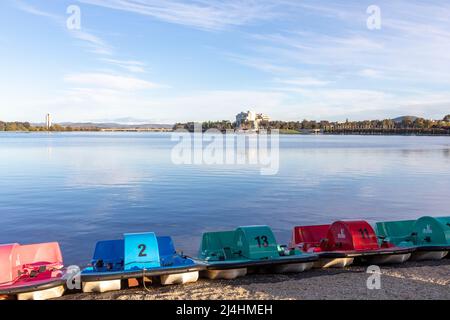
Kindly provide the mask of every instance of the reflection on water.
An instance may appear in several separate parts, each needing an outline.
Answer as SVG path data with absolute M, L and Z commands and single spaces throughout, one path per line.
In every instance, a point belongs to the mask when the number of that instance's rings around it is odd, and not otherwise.
M 16 134 L 4 133 L 0 135 L 0 176 L 2 180 L 0 191 L 0 243 L 9 242 L 60 241 L 67 263 L 87 264 L 96 240 L 115 238 L 126 232 L 152 231 L 174 236 L 178 249 L 195 255 L 202 232 L 250 224 L 270 224 L 281 242 L 287 242 L 294 224 L 321 223 L 339 219 L 367 219 L 372 222 L 381 219 L 415 218 L 424 215 L 450 215 L 450 141 L 448 137 L 280 136 L 280 170 L 275 176 L 262 176 L 258 167 L 250 165 L 174 165 L 171 161 L 171 148 L 177 143 L 171 141 L 169 134 L 142 133 L 119 133 Z

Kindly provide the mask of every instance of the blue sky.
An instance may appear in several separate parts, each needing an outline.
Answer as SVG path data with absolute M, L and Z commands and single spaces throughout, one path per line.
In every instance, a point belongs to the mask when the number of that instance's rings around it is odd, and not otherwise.
M 390 1 L 252 0 L 189 0 L 59 0 L 3 0 L 0 5 L 0 120 L 41 122 L 48 111 L 56 121 L 106 121 L 172 123 L 177 121 L 232 120 L 239 111 L 249 109 L 266 113 L 277 120 L 328 119 L 332 120 L 386 118 L 409 114 L 438 119 L 450 113 L 450 4 L 445 1 Z M 81 9 L 81 30 L 71 30 L 66 27 L 67 9 L 72 4 Z M 377 5 L 381 11 L 381 29 L 371 30 L 367 27 L 367 7 Z

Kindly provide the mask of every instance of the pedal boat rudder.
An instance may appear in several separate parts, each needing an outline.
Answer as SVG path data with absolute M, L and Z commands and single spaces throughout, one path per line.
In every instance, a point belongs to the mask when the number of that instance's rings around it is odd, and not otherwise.
M 411 260 L 417 261 L 426 260 L 439 260 L 449 255 L 450 247 L 450 217 L 436 217 L 425 216 L 415 220 L 409 220 L 381 222 L 376 223 L 376 230 L 378 237 L 385 240 L 393 243 L 399 246 L 415 246 L 416 250 L 412 253 Z
M 52 242 L 50 243 L 42 243 L 23 245 L 17 243 L 0 245 L 0 296 L 13 297 L 19 300 L 43 300 L 55 298 L 62 296 L 65 290 L 65 284 L 62 254 L 58 243 Z
M 260 272 L 287 273 L 294 272 L 301 272 L 305 270 L 310 269 L 318 257 L 314 254 L 306 254 L 302 253 L 298 250 L 289 250 L 285 247 L 277 244 L 275 237 L 271 229 L 267 226 L 247 226 L 240 227 L 233 231 L 209 232 L 203 234 L 201 246 L 199 255 L 201 260 L 208 264 L 206 270 L 201 272 L 201 276 L 212 279 L 232 279 L 246 275 L 247 273 Z
M 125 234 L 123 239 L 117 240 L 99 241 L 96 245 L 93 258 L 90 267 L 84 269 L 81 273 L 81 277 L 83 292 L 104 292 L 116 290 L 120 290 L 130 279 L 134 279 L 139 283 L 149 280 L 158 282 L 164 285 L 177 284 L 181 284 L 198 281 L 199 271 L 204 269 L 205 266 L 191 259 L 176 252 L 171 237 L 157 237 L 153 232 L 148 233 L 143 233 Z

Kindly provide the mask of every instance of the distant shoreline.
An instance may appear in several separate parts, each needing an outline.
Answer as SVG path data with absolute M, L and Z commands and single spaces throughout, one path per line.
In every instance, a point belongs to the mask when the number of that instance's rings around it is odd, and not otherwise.
M 441 120 L 426 119 L 413 116 L 404 116 L 393 119 L 375 120 L 337 122 L 324 120 L 320 121 L 311 120 L 293 121 L 271 121 L 267 118 L 257 122 L 248 120 L 232 122 L 228 120 L 178 123 L 172 124 L 159 124 L 155 123 L 135 124 L 80 122 L 62 122 L 52 124 L 49 120 L 46 124 L 25 122 L 6 122 L 0 121 L 0 131 L 49 132 L 78 132 L 82 131 L 93 132 L 170 132 L 180 130 L 189 132 L 215 130 L 225 133 L 231 131 L 242 133 L 257 133 L 263 130 L 267 132 L 278 129 L 280 134 L 313 134 L 336 135 L 429 135 L 450 136 L 450 113 Z
M 433 133 L 418 132 L 402 133 L 380 132 L 344 132 L 346 133 L 338 132 L 327 132 L 315 133 L 293 132 L 281 132 L 280 130 L 279 135 L 288 136 L 440 136 L 444 137 L 446 136 L 450 136 L 450 132 L 444 133 L 439 132 Z M 90 133 L 88 132 L 95 133 L 169 133 L 176 132 L 176 130 L 163 130 L 159 129 L 151 130 L 110 130 L 68 130 L 38 131 L 27 131 L 23 130 L 9 131 L 0 131 L 0 133 L 32 134 L 37 133 L 41 134 L 44 133 L 83 133 L 81 132 Z M 237 134 L 243 133 L 244 134 L 260 134 L 256 132 L 234 132 Z M 221 132 L 224 134 L 226 132 Z M 267 133 L 270 134 L 270 131 Z

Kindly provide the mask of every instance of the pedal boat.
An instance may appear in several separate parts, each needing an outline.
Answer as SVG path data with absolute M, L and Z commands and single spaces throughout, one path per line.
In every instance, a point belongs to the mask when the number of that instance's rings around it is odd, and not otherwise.
M 191 283 L 198 280 L 200 270 L 204 270 L 205 266 L 181 254 L 176 253 L 171 237 L 166 236 L 158 237 L 153 232 L 145 233 L 124 234 L 124 239 L 118 240 L 99 241 L 96 245 L 92 261 L 90 267 L 84 269 L 81 273 L 82 288 L 84 292 L 104 292 L 123 289 L 124 284 L 141 284 L 147 281 L 158 282 L 163 285 Z
M 437 218 L 425 216 L 415 220 L 409 220 L 381 222 L 376 223 L 376 230 L 377 234 L 380 238 L 393 243 L 398 246 L 415 246 L 416 250 L 412 253 L 411 260 L 417 261 L 424 260 L 439 260 L 449 255 L 450 247 L 450 217 L 439 217 Z
M 0 245 L 0 295 L 4 298 L 16 298 L 19 300 L 45 300 L 62 296 L 65 290 L 65 284 L 62 255 L 58 243 L 54 242 L 50 243 L 42 243 L 25 245 L 21 245 L 17 243 Z
M 203 236 L 199 255 L 201 260 L 207 264 L 206 270 L 201 272 L 201 276 L 211 279 L 233 279 L 239 277 L 244 276 L 248 273 L 292 273 L 301 272 L 311 268 L 317 259 L 316 254 L 306 254 L 294 249 L 290 250 L 283 246 L 278 245 L 271 229 L 267 226 L 247 226 L 240 227 L 233 231 L 211 232 L 204 233 Z
M 368 222 L 364 221 L 337 221 L 330 225 L 296 226 L 293 230 L 292 240 L 290 246 L 292 248 L 297 248 L 304 252 L 315 253 L 319 255 L 319 260 L 315 263 L 314 267 L 319 268 L 327 268 L 331 267 L 340 268 L 348 266 L 355 262 L 373 264 L 395 264 L 402 263 L 409 259 L 415 247 L 400 247 L 386 241 L 379 243 L 375 232 Z

